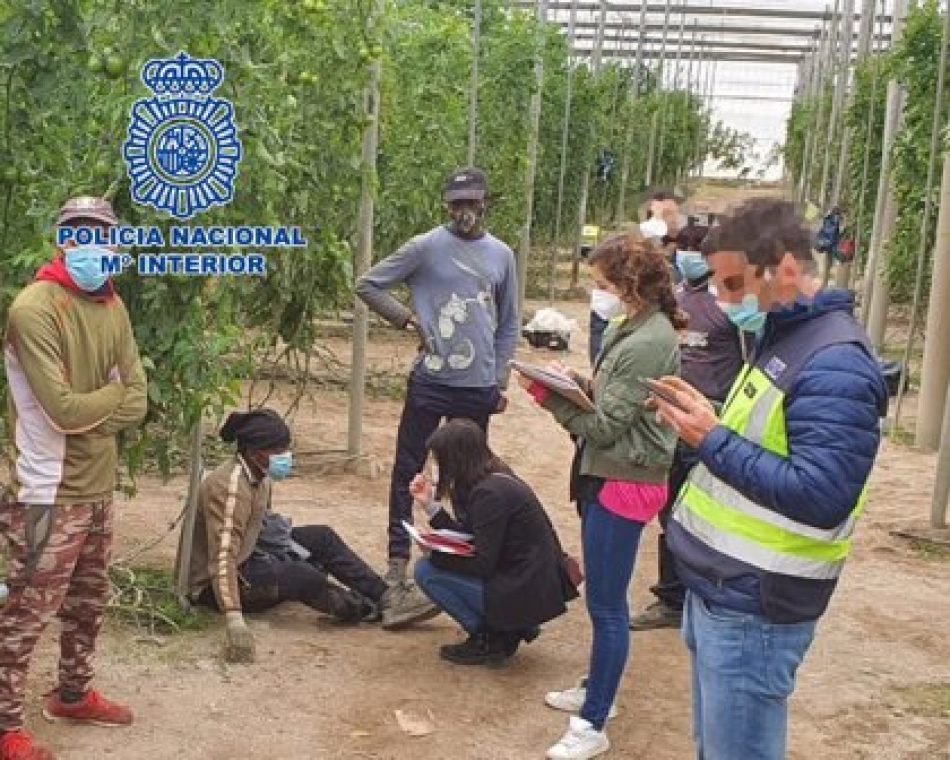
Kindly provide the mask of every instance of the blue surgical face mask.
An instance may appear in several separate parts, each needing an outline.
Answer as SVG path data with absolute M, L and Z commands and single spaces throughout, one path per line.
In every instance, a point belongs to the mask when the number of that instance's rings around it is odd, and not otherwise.
M 676 256 L 676 264 L 683 277 L 689 281 L 695 281 L 700 279 L 709 273 L 709 268 L 706 261 L 700 252 L 690 251 L 677 251 Z
M 767 314 L 759 309 L 758 297 L 754 294 L 747 294 L 739 304 L 731 303 L 720 303 L 721 308 L 728 318 L 740 331 L 760 334 L 764 328 Z
M 109 274 L 104 271 L 104 257 L 110 257 L 114 254 L 108 248 L 94 245 L 83 245 L 66 249 L 64 254 L 65 266 L 74 283 L 82 290 L 90 293 L 98 291 L 109 278 Z
M 273 454 L 269 455 L 268 474 L 273 480 L 282 480 L 289 476 L 292 468 L 292 453 L 288 451 L 280 454 Z

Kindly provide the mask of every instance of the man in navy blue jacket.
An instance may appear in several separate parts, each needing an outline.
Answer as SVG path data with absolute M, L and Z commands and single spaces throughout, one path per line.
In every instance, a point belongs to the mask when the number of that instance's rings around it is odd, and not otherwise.
M 796 671 L 812 641 L 817 619 L 824 613 L 850 550 L 852 533 L 866 500 L 866 486 L 880 443 L 879 418 L 886 413 L 887 389 L 865 335 L 854 319 L 849 291 L 818 291 L 808 232 L 792 204 L 772 198 L 748 201 L 709 235 L 703 247 L 720 298 L 748 324 L 761 323 L 761 336 L 718 417 L 701 394 L 680 379 L 663 379 L 682 408 L 656 397 L 658 414 L 698 451 L 700 461 L 680 493 L 666 535 L 688 594 L 682 632 L 692 658 L 694 735 L 700 760 L 779 760 L 785 757 L 788 698 L 794 689 Z

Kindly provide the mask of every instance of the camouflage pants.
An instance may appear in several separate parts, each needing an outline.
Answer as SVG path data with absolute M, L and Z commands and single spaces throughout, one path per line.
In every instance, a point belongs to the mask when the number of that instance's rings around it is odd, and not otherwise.
M 94 674 L 94 650 L 109 592 L 108 570 L 112 538 L 112 503 L 107 501 L 63 506 L 8 504 L 0 506 L 0 530 L 9 544 L 8 600 L 0 610 L 0 731 L 21 727 L 26 673 L 37 638 L 57 612 L 62 624 L 58 687 L 85 692 Z

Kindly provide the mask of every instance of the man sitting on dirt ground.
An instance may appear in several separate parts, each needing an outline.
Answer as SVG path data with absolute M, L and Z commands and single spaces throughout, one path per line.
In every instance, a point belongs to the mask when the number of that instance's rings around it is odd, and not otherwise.
M 58 684 L 46 699 L 43 714 L 48 720 L 67 720 L 105 725 L 128 725 L 134 719 L 128 707 L 107 700 L 88 686 L 93 679 L 95 648 L 109 594 L 108 567 L 112 541 L 113 503 L 117 465 L 116 434 L 140 424 L 146 413 L 146 380 L 127 312 L 103 266 L 103 257 L 112 255 L 111 249 L 69 242 L 57 247 L 54 260 L 40 268 L 35 281 L 21 291 L 10 308 L 4 350 L 6 373 L 10 391 L 11 436 L 15 449 L 14 502 L 0 505 L 0 526 L 10 549 L 8 572 L 9 597 L 0 611 L 0 753 L 1 760 L 47 760 L 53 756 L 22 730 L 25 678 L 36 640 L 55 613 L 62 622 Z M 56 229 L 95 228 L 104 232 L 118 223 L 110 203 L 100 198 L 80 197 L 69 200 L 60 210 Z
M 271 511 L 271 482 L 288 477 L 292 464 L 290 430 L 280 416 L 270 408 L 230 414 L 219 434 L 224 441 L 238 443 L 235 458 L 221 465 L 205 478 L 200 487 L 190 568 L 190 597 L 200 603 L 220 609 L 226 616 L 226 658 L 231 661 L 253 661 L 254 641 L 241 612 L 264 611 L 284 601 L 298 601 L 346 622 L 381 621 L 388 630 L 434 617 L 440 611 L 409 582 L 390 587 L 327 526 L 291 527 L 289 520 Z
M 851 548 L 853 530 L 865 504 L 867 483 L 880 443 L 880 418 L 886 411 L 887 389 L 867 337 L 852 315 L 853 297 L 847 290 L 819 290 L 809 235 L 793 203 L 762 198 L 746 202 L 709 233 L 703 245 L 720 300 L 762 315 L 763 332 L 718 418 L 703 395 L 680 378 L 664 378 L 678 405 L 654 397 L 660 415 L 700 457 L 680 494 L 667 527 L 667 542 L 676 559 L 678 575 L 688 589 L 682 635 L 692 656 L 694 732 L 699 757 L 782 760 L 786 757 L 787 707 L 798 669 L 814 637 L 817 620 L 825 612 Z
M 415 330 L 421 338 L 420 351 L 409 377 L 407 393 L 397 435 L 396 453 L 390 484 L 389 510 L 388 583 L 405 581 L 411 541 L 402 523 L 414 521 L 409 484 L 423 467 L 427 441 L 443 419 L 470 418 L 487 431 L 490 415 L 504 411 L 507 405 L 508 361 L 513 357 L 520 331 L 518 320 L 518 288 L 514 256 L 509 247 L 483 229 L 488 192 L 486 175 L 478 168 L 467 168 L 452 173 L 442 190 L 450 222 L 414 238 L 368 272 L 357 282 L 356 291 L 369 307 L 398 328 Z M 410 288 L 414 311 L 393 297 L 388 291 L 402 283 Z

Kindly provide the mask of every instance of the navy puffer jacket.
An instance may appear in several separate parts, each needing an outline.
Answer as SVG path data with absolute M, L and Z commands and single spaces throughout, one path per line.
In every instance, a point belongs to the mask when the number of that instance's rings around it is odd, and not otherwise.
M 886 414 L 888 394 L 877 360 L 858 344 L 840 343 L 821 350 L 810 359 L 792 383 L 784 403 L 789 456 L 784 457 L 771 452 L 720 425 L 709 434 L 699 448 L 699 457 L 712 473 L 760 505 L 802 523 L 823 529 L 832 529 L 846 519 L 854 507 L 873 466 L 881 438 L 880 419 Z M 675 528 L 671 543 L 684 584 L 708 600 L 740 610 L 761 612 L 758 583 L 749 577 L 711 577 L 718 563 L 706 554 L 713 550 Z M 800 324 L 832 311 L 853 312 L 853 298 L 849 290 L 820 291 L 811 303 L 802 302 L 769 314 L 765 331 L 754 352 L 758 354 Z

